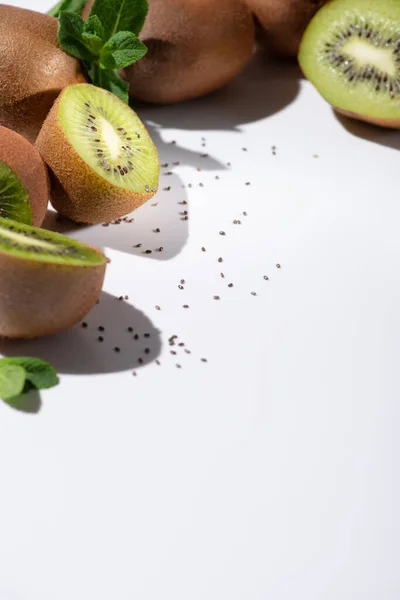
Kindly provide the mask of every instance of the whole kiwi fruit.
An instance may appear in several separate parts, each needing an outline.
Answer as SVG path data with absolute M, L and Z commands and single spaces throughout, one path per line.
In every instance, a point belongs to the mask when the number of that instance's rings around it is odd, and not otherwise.
M 130 94 L 137 99 L 153 103 L 174 103 L 202 96 L 223 86 L 233 79 L 242 69 L 252 54 L 255 37 L 254 22 L 250 11 L 241 0 L 149 0 L 149 12 L 140 38 L 148 48 L 146 56 L 124 71 L 124 76 L 130 84 Z M 90 0 L 82 14 L 87 17 L 93 4 Z
M 54 104 L 37 138 L 36 146 L 51 170 L 52 191 L 51 200 L 57 211 L 74 221 L 93 224 L 114 220 L 134 210 L 155 194 L 158 188 L 160 165 L 157 151 L 146 129 L 134 111 L 114 94 L 89 84 L 76 84 L 65 89 Z
M 79 61 L 60 49 L 57 38 L 58 22 L 55 18 L 36 12 L 6 5 L 0 4 L 0 124 L 16 131 L 31 141 L 35 141 L 42 124 L 59 93 L 68 85 L 85 81 Z
M 106 257 L 98 250 L 62 235 L 9 220 L 0 217 L 0 336 L 12 338 L 32 338 L 55 333 L 75 325 L 90 311 L 98 299 L 102 288 L 107 261 Z
M 29 225 L 41 226 L 45 217 L 50 193 L 48 172 L 45 164 L 37 149 L 28 141 L 19 134 L 4 127 L 0 126 L 0 216 L 25 223 Z
M 389 128 L 400 128 L 400 1 L 393 0 L 332 0 L 317 13 L 307 28 L 302 41 L 299 56 L 299 63 L 304 73 L 324 98 L 338 111 L 350 117 Z
M 257 32 L 257 39 L 266 50 L 273 54 L 285 57 L 296 57 L 297 55 L 302 36 L 309 22 L 316 12 L 324 5 L 327 0 L 246 0 L 247 4 L 254 14 L 258 23 Z

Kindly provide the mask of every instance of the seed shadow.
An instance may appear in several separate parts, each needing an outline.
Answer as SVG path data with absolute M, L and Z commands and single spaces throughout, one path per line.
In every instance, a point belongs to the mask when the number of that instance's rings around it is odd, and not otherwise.
M 40 411 L 42 404 L 41 397 L 39 392 L 32 390 L 32 391 L 17 397 L 10 400 L 2 400 L 12 408 L 20 412 L 31 414 L 36 414 Z
M 334 114 L 337 120 L 347 132 L 354 136 L 364 140 L 390 148 L 400 150 L 400 130 L 389 129 L 350 118 L 343 115 L 334 110 Z
M 206 131 L 210 130 L 241 131 L 240 126 L 262 120 L 279 112 L 296 100 L 300 90 L 300 82 L 302 75 L 298 65 L 292 61 L 281 61 L 272 59 L 264 52 L 258 51 L 241 74 L 225 87 L 204 97 L 183 103 L 166 106 L 159 106 L 133 102 L 133 106 L 145 119 L 157 123 L 163 128 L 169 128 Z M 182 161 L 186 164 L 193 165 L 191 154 L 182 157 Z
M 53 365 L 59 374 L 68 374 L 83 375 L 116 373 L 140 368 L 151 363 L 159 356 L 161 349 L 161 340 L 160 333 L 145 314 L 135 308 L 127 302 L 119 300 L 104 291 L 99 302 L 85 319 L 86 329 L 81 324 L 62 333 L 33 340 L 0 340 L 0 353 L 6 356 L 32 356 L 43 359 Z M 136 334 L 140 337 L 137 341 L 133 338 Z M 104 338 L 103 343 L 98 340 L 99 336 Z M 132 333 L 128 331 L 128 327 L 134 328 Z M 98 327 L 104 327 L 104 331 L 99 331 Z M 119 352 L 114 351 L 119 348 Z

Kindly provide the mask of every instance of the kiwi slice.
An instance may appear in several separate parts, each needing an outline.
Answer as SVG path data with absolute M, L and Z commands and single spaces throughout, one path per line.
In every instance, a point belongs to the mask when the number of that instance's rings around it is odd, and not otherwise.
M 57 211 L 76 222 L 97 223 L 114 220 L 130 212 L 142 204 L 157 192 L 160 167 L 157 151 L 143 124 L 133 110 L 112 93 L 88 84 L 71 85 L 64 90 L 50 112 L 36 141 L 36 145 L 54 175 L 55 183 L 53 187 L 52 202 Z
M 96 302 L 100 294 L 104 278 L 107 259 L 100 251 L 63 235 L 36 228 L 0 217 L 0 336 L 15 338 L 30 338 L 55 333 L 76 324 L 89 312 Z
M 0 217 L 9 218 L 30 225 L 40 226 L 46 214 L 49 195 L 49 181 L 47 169 L 38 151 L 33 145 L 20 135 L 6 128 L 0 126 Z
M 387 127 L 400 128 L 400 2 L 396 0 L 333 0 L 321 9 L 315 16 L 308 27 L 302 41 L 299 56 L 300 65 L 304 73 L 328 102 L 340 112 L 352 117 Z

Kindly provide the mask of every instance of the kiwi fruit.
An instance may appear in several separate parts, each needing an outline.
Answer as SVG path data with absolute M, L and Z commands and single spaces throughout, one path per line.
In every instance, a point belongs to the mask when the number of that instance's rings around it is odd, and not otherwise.
M 58 332 L 76 324 L 87 314 L 96 303 L 102 288 L 107 261 L 106 257 L 98 250 L 63 235 L 5 219 L 0 217 L 0 336 L 12 338 L 31 338 Z
M 134 210 L 155 194 L 158 187 L 160 167 L 157 151 L 146 129 L 134 111 L 112 93 L 89 84 L 78 84 L 65 88 L 52 108 L 36 141 L 36 146 L 51 170 L 52 189 L 51 200 L 56 210 L 73 221 L 91 224 L 114 220 Z
M 33 145 L 20 135 L 0 125 L 0 216 L 30 225 L 41 226 L 46 214 L 49 196 L 49 179 L 47 169 L 38 151 Z
M 16 131 L 31 141 L 35 140 L 43 122 L 56 98 L 64 87 L 74 83 L 84 82 L 85 78 L 81 70 L 79 61 L 61 50 L 57 41 L 58 23 L 57 19 L 37 12 L 0 4 L 0 124 Z
M 338 111 L 348 116 L 389 128 L 400 128 L 400 2 L 395 0 L 334 0 L 319 11 L 308 26 L 303 38 L 299 54 L 299 63 L 304 73 L 326 100 Z
M 125 70 L 123 75 L 130 84 L 130 95 L 140 100 L 153 103 L 174 103 L 199 97 L 220 88 L 232 80 L 243 68 L 252 55 L 255 38 L 254 22 L 250 11 L 241 0 L 159 0 L 149 0 L 149 12 L 140 36 L 148 49 L 146 56 Z M 93 2 L 89 2 L 84 13 L 86 17 Z
M 292 58 L 297 56 L 302 36 L 308 24 L 318 9 L 324 5 L 327 0 L 246 0 L 248 5 L 253 12 L 257 23 L 257 39 L 267 51 L 278 56 Z

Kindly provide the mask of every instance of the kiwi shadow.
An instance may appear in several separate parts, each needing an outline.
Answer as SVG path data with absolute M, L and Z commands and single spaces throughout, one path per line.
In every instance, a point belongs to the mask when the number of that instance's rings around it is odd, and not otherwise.
M 160 127 L 193 130 L 219 130 L 240 132 L 240 126 L 262 120 L 279 112 L 295 101 L 300 91 L 301 71 L 295 61 L 281 61 L 269 57 L 266 52 L 258 51 L 241 74 L 225 87 L 202 98 L 168 106 L 154 106 L 133 101 L 133 106 L 145 120 L 158 123 Z M 188 160 L 187 164 L 192 164 L 190 154 Z
M 31 414 L 37 414 L 40 410 L 42 406 L 42 401 L 39 392 L 32 390 L 32 391 L 12 399 L 8 400 L 3 400 L 6 404 L 17 411 L 26 413 Z
M 139 256 L 147 259 L 170 260 L 179 254 L 186 244 L 189 236 L 188 219 L 189 208 L 186 191 L 179 177 L 171 171 L 167 167 L 161 171 L 172 175 L 161 175 L 160 190 L 154 197 L 127 217 L 108 224 L 94 226 L 82 224 L 77 224 L 59 215 L 52 210 L 48 210 L 43 228 L 76 237 L 81 241 L 96 247 L 113 249 L 128 254 Z
M 6 356 L 32 356 L 43 359 L 53 365 L 59 374 L 67 374 L 82 375 L 115 373 L 138 369 L 155 361 L 161 350 L 161 338 L 160 333 L 145 314 L 125 301 L 122 301 L 103 291 L 100 301 L 82 323 L 71 329 L 56 335 L 32 340 L 1 340 L 0 345 L 0 353 Z M 36 404 L 40 407 L 40 399 L 36 398 Z M 34 395 L 31 399 L 34 407 Z M 33 410 L 24 412 L 36 412 Z
M 333 112 L 337 120 L 347 132 L 354 136 L 364 140 L 390 148 L 400 150 L 400 131 L 386 128 L 349 118 L 333 110 Z

